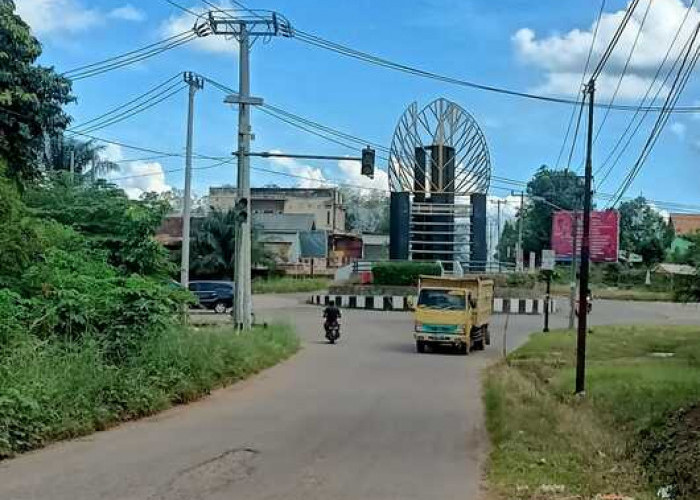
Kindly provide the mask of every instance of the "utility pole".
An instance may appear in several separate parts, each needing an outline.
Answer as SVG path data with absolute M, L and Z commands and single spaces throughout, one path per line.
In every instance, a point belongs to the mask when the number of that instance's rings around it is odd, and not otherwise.
M 192 203 L 191 189 L 192 155 L 193 145 L 194 111 L 195 94 L 197 90 L 203 88 L 203 79 L 189 71 L 184 74 L 184 80 L 189 86 L 189 93 L 187 123 L 186 157 L 182 227 L 181 276 L 181 286 L 187 290 L 189 283 L 190 251 L 190 243 L 191 201 Z
M 75 175 L 74 177 L 75 171 L 75 151 L 71 149 L 70 154 L 70 163 L 69 168 L 71 181 L 75 181 Z
M 592 157 L 595 81 L 592 77 L 585 90 L 589 99 L 587 141 L 587 146 L 585 172 L 585 185 L 583 209 L 583 230 L 581 250 L 578 327 L 577 338 L 576 379 L 576 394 L 585 394 L 585 375 L 588 298 L 590 260 L 590 220 L 592 189 Z
M 506 202 L 501 200 L 497 200 L 497 250 L 498 270 L 499 274 L 502 270 L 501 263 L 502 260 L 500 244 L 501 234 L 501 204 Z
M 516 251 L 516 271 L 523 272 L 524 270 L 524 263 L 523 240 L 523 230 L 524 208 L 524 191 L 520 191 L 520 207 L 518 230 L 518 239 Z
M 576 209 L 571 211 L 572 224 L 571 230 L 572 236 L 572 255 L 570 277 L 570 302 L 569 329 L 573 330 L 575 321 L 576 293 L 576 274 L 578 255 L 577 249 L 578 231 L 578 213 Z
M 235 285 L 233 311 L 233 321 L 238 330 L 250 329 L 252 322 L 251 257 L 250 184 L 250 143 L 253 137 L 250 121 L 250 107 L 264 103 L 261 98 L 252 97 L 250 93 L 250 71 L 249 67 L 250 49 L 258 37 L 270 38 L 276 36 L 292 37 L 293 33 L 290 23 L 282 16 L 275 12 L 265 12 L 244 14 L 236 10 L 216 8 L 195 25 L 194 29 L 198 36 L 221 35 L 236 38 L 239 44 L 239 93 L 226 97 L 225 102 L 239 105 L 237 159 L 237 203 L 238 223 L 236 231 L 234 277 Z

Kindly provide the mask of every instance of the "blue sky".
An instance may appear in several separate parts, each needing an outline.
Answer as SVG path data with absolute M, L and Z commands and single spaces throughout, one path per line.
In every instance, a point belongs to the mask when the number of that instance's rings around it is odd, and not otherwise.
M 361 50 L 440 73 L 487 84 L 553 95 L 576 94 L 599 3 L 580 0 L 501 1 L 455 0 L 319 2 L 315 1 L 247 0 L 248 7 L 274 9 L 284 14 L 295 27 Z M 376 67 L 304 44 L 298 40 L 281 38 L 254 45 L 251 58 L 253 93 L 272 104 L 352 134 L 388 145 L 398 118 L 411 101 L 424 105 L 438 96 L 452 99 L 471 112 L 487 135 L 495 175 L 525 180 L 542 164 L 554 165 L 571 112 L 570 106 L 526 100 L 457 87 Z M 45 48 L 41 62 L 63 71 L 160 40 L 178 26 L 191 24 L 192 18 L 161 0 L 141 2 L 122 0 L 16 0 L 19 7 Z M 78 103 L 69 110 L 78 124 L 132 98 L 178 72 L 193 70 L 236 88 L 238 69 L 235 41 L 222 40 L 188 44 L 138 64 L 74 83 Z M 685 115 L 672 117 L 649 160 L 628 193 L 661 200 L 700 204 L 700 176 L 697 172 L 700 138 L 697 118 Z M 632 104 L 639 100 L 684 14 L 682 0 L 654 0 L 616 102 Z M 185 92 L 142 114 L 94 134 L 103 137 L 155 149 L 180 152 L 184 150 L 186 101 Z M 208 85 L 198 94 L 195 150 L 211 156 L 229 155 L 235 145 L 237 112 L 222 103 L 222 94 Z M 325 154 L 346 154 L 350 151 L 293 128 L 262 113 L 254 111 L 253 124 L 256 140 L 252 149 Z M 253 165 L 319 178 L 371 185 L 350 165 L 333 162 L 275 162 L 254 158 Z M 601 103 L 610 98 L 643 17 L 644 0 L 599 84 Z M 630 113 L 613 111 L 596 143 L 594 167 L 599 165 L 626 126 Z M 640 150 L 654 117 L 650 116 L 601 191 L 613 192 Z M 209 186 L 235 183 L 235 167 L 224 166 L 214 169 L 194 171 L 194 190 L 203 195 Z M 625 1 L 608 0 L 600 27 L 594 62 L 619 21 Z M 182 188 L 183 172 L 172 172 L 159 177 L 131 179 L 126 187 L 149 189 Z M 123 175 L 180 168 L 184 160 L 176 158 L 147 163 L 123 164 Z M 298 182 L 286 177 L 253 172 L 252 185 L 287 184 Z M 691 105 L 700 99 L 698 83 L 692 79 L 680 101 Z M 109 153 L 123 159 L 139 158 L 145 154 L 112 148 Z M 201 10 L 205 6 L 198 0 L 177 0 L 186 7 Z M 700 13 L 694 10 L 686 24 L 688 31 L 700 20 Z M 386 178 L 380 175 L 372 185 L 385 187 Z M 573 164 L 578 168 L 583 150 L 578 149 Z M 506 191 L 494 189 L 491 194 L 504 197 Z

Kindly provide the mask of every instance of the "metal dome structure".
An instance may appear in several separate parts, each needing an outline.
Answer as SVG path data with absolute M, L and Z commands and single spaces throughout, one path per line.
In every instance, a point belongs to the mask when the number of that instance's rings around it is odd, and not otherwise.
M 482 271 L 487 261 L 486 224 L 486 195 L 490 184 L 491 170 L 490 155 L 484 134 L 472 116 L 460 106 L 444 98 L 438 98 L 420 110 L 416 103 L 411 104 L 400 118 L 392 140 L 389 162 L 389 182 L 391 191 L 390 210 L 390 259 L 449 262 L 453 269 L 467 264 L 467 270 Z
M 417 103 L 412 103 L 401 116 L 393 136 L 389 161 L 389 184 L 392 192 L 426 193 L 442 193 L 457 196 L 466 196 L 476 193 L 485 194 L 489 189 L 491 170 L 490 155 L 484 134 L 471 114 L 455 103 L 443 98 L 438 98 L 419 111 Z M 422 150 L 430 153 L 423 160 Z

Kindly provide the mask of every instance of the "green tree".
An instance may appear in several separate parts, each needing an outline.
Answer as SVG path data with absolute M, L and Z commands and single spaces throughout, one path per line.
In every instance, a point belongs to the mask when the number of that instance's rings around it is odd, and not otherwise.
M 551 248 L 552 214 L 558 210 L 555 206 L 565 210 L 581 209 L 584 189 L 581 179 L 573 172 L 569 170 L 555 170 L 543 165 L 537 171 L 531 180 L 527 183 L 525 202 L 524 206 L 519 209 L 515 221 L 507 222 L 503 227 L 499 248 L 501 252 L 502 260 L 515 261 L 514 249 L 517 245 L 519 221 L 522 217 L 523 229 L 523 251 L 526 259 L 529 252 L 534 252 L 539 255 L 543 249 Z M 512 254 L 508 258 L 508 248 Z
M 52 69 L 35 64 L 42 51 L 40 43 L 32 35 L 28 26 L 15 12 L 14 2 L 7 0 L 0 2 L 0 156 L 8 161 L 8 175 L 18 181 L 23 182 L 37 177 L 45 144 L 45 138 L 60 135 L 71 119 L 62 111 L 62 106 L 74 100 L 71 94 L 71 82 L 58 74 Z
M 345 188 L 341 190 L 343 199 L 343 204 L 346 210 L 346 229 L 349 231 L 378 233 L 385 234 L 389 234 L 389 199 L 386 194 L 377 191 L 363 192 L 357 189 Z
M 551 248 L 552 214 L 557 210 L 554 206 L 567 210 L 581 209 L 582 204 L 583 186 L 578 176 L 570 170 L 555 170 L 542 166 L 528 183 L 526 190 L 527 195 L 526 204 L 521 210 L 519 216 L 523 216 L 523 249 L 526 255 L 530 252 L 534 252 L 539 255 L 543 249 Z
M 165 276 L 171 273 L 172 267 L 166 249 L 155 240 L 155 234 L 168 210 L 168 204 L 153 193 L 140 200 L 130 200 L 120 188 L 101 180 L 93 184 L 86 184 L 78 180 L 71 179 L 69 175 L 62 173 L 27 190 L 24 196 L 24 201 L 34 214 L 44 219 L 50 219 L 72 227 L 99 246 L 109 251 L 109 263 L 127 273 L 137 273 L 145 275 Z
M 200 278 L 231 279 L 233 277 L 235 258 L 235 244 L 237 220 L 237 214 L 235 208 L 227 211 L 214 210 L 194 229 L 191 242 L 191 255 L 190 268 L 193 276 Z M 253 265 L 273 266 L 272 256 L 264 247 L 257 231 L 254 227 L 251 242 L 251 260 Z
M 624 202 L 619 206 L 620 220 L 620 246 L 622 250 L 636 253 L 642 257 L 644 264 L 648 267 L 663 260 L 674 237 L 673 229 L 655 209 L 647 202 L 645 198 L 640 196 L 636 199 Z
M 105 146 L 97 143 L 91 140 L 87 141 L 83 141 L 73 138 L 68 138 L 61 135 L 51 140 L 51 157 L 49 161 L 49 168 L 53 171 L 70 171 L 71 157 L 72 155 L 74 171 L 78 177 L 93 177 L 101 176 L 112 171 L 118 170 L 118 164 L 101 157 L 101 153 L 105 150 Z M 91 171 L 94 166 L 95 172 Z

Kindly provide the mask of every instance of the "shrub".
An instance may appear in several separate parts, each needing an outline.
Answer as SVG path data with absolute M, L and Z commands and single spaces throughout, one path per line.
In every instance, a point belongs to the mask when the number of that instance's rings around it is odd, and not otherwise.
M 395 263 L 383 263 L 372 266 L 373 282 L 378 285 L 393 286 L 417 286 L 419 275 L 434 275 L 439 276 L 442 270 L 439 264 L 435 263 L 405 262 L 399 262 Z

